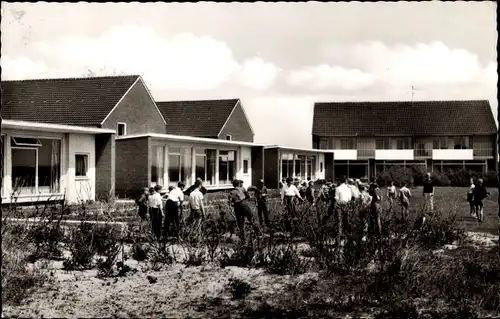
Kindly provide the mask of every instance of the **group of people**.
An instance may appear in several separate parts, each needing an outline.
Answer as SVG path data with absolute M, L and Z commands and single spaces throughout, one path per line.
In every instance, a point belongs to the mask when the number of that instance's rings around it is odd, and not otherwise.
M 476 183 L 471 177 L 469 189 L 467 195 L 467 200 L 470 205 L 470 216 L 476 218 L 480 222 L 484 222 L 484 216 L 483 209 L 484 205 L 483 201 L 489 194 L 484 185 L 483 179 L 479 178 Z
M 370 184 L 364 183 L 357 179 L 342 177 L 336 185 L 329 180 L 320 189 L 317 195 L 312 180 L 302 182 L 298 179 L 288 178 L 284 179 L 280 185 L 281 202 L 288 221 L 288 228 L 296 215 L 298 204 L 314 206 L 321 202 L 327 205 L 327 212 L 319 221 L 324 225 L 335 214 L 339 237 L 342 233 L 342 224 L 347 224 L 346 213 L 353 203 L 360 206 L 359 214 L 366 226 L 365 230 L 381 234 L 382 230 L 380 215 L 383 198 L 382 193 L 375 179 Z M 192 186 L 185 190 L 185 184 L 180 181 L 176 187 L 170 186 L 167 194 L 162 196 L 160 192 L 163 186 L 159 185 L 149 188 L 144 188 L 141 197 L 136 200 L 141 218 L 145 219 L 149 216 L 154 234 L 159 238 L 166 238 L 178 235 L 182 223 L 183 205 L 187 194 L 190 210 L 190 214 L 184 224 L 190 224 L 206 215 L 204 203 L 204 195 L 208 192 L 203 186 L 203 182 L 199 177 Z M 229 193 L 228 201 L 233 210 L 240 237 L 244 240 L 245 233 L 244 229 L 245 219 L 253 225 L 252 207 L 248 191 L 253 191 L 259 222 L 262 226 L 269 227 L 270 222 L 267 204 L 268 192 L 263 180 L 259 181 L 256 186 L 251 186 L 245 189 L 241 180 L 233 180 L 233 187 Z M 389 211 L 393 211 L 397 200 L 402 205 L 401 214 L 403 219 L 408 219 L 410 202 L 412 194 L 406 183 L 402 183 L 399 189 L 391 181 L 386 190 Z M 483 184 L 483 179 L 478 179 L 476 183 L 472 178 L 466 200 L 470 203 L 470 214 L 483 222 L 483 201 L 489 194 Z M 423 193 L 424 201 L 423 212 L 428 213 L 434 210 L 434 184 L 429 173 L 427 173 L 423 185 Z M 423 214 L 421 223 L 425 221 L 425 214 Z M 166 204 L 162 205 L 165 198 Z
M 157 185 L 150 188 L 144 188 L 142 194 L 135 202 L 139 207 L 139 215 L 143 220 L 150 219 L 153 232 L 156 237 L 165 239 L 171 236 L 177 236 L 180 229 L 183 206 L 185 199 L 185 195 L 189 195 L 189 204 L 191 213 L 185 223 L 189 223 L 205 215 L 204 198 L 204 194 L 206 194 L 206 190 L 201 179 L 197 179 L 195 183 L 185 191 L 185 183 L 180 182 L 175 186 L 170 186 L 167 195 L 161 196 L 162 185 Z M 166 205 L 162 204 L 164 199 L 166 199 Z
M 144 220 L 150 219 L 153 232 L 156 237 L 165 239 L 178 236 L 182 224 L 190 225 L 206 216 L 206 209 L 204 203 L 204 196 L 207 192 L 202 179 L 197 178 L 194 184 L 185 190 L 185 183 L 179 182 L 177 186 L 170 186 L 167 194 L 161 196 L 162 185 L 157 185 L 150 188 L 144 188 L 142 194 L 135 202 L 139 207 L 139 215 Z M 248 191 L 243 186 L 243 180 L 233 180 L 233 188 L 229 193 L 229 204 L 233 208 L 240 237 L 244 237 L 244 225 L 245 219 L 253 223 Z M 248 189 L 254 191 L 258 214 L 261 225 L 269 226 L 269 216 L 267 206 L 267 198 L 268 192 L 262 179 L 256 186 Z M 190 213 L 185 221 L 182 220 L 183 212 L 183 204 L 185 201 L 185 196 L 188 196 L 187 201 L 189 205 Z M 165 206 L 162 202 L 166 200 Z

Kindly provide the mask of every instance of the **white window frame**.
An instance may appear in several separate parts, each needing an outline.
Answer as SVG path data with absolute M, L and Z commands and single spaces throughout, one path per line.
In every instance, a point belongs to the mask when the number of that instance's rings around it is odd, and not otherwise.
M 86 180 L 90 179 L 89 175 L 88 175 L 90 167 L 89 159 L 90 161 L 90 154 L 85 152 L 77 152 L 74 154 L 75 158 L 75 180 Z M 86 174 L 83 176 L 77 176 L 76 173 L 76 156 L 78 156 L 78 155 L 87 157 L 87 162 L 86 160 L 87 165 L 86 170 Z
M 17 137 L 12 136 L 11 138 L 14 142 L 15 146 L 22 147 L 41 147 L 42 145 L 42 144 L 39 138 L 28 137 L 16 136 Z M 20 143 L 19 144 L 16 140 L 16 138 L 27 138 L 36 140 L 36 144 Z
M 127 124 L 124 122 L 117 122 L 116 135 L 118 136 L 123 136 L 127 135 Z M 119 133 L 119 126 L 122 125 L 123 125 L 123 134 L 121 135 Z
M 217 175 L 216 184 L 218 186 L 230 186 L 232 182 L 226 183 L 221 183 L 220 176 L 220 152 L 228 152 L 233 151 L 234 153 L 234 162 L 236 174 L 233 178 L 233 180 L 238 178 L 238 170 L 240 169 L 238 163 L 238 150 L 233 148 L 220 147 L 222 148 L 217 148 L 216 161 L 216 177 Z M 229 175 L 229 170 L 228 173 Z
M 228 134 L 227 136 L 226 134 L 226 140 L 231 141 L 232 141 L 232 135 Z
M 7 173 L 6 170 L 7 165 L 6 163 L 7 159 L 10 163 L 9 167 L 10 181 L 11 184 L 10 189 L 2 189 L 2 197 L 11 196 L 6 192 L 12 192 L 14 186 L 12 178 L 12 149 L 34 149 L 36 153 L 35 188 L 35 193 L 38 194 L 39 190 L 38 170 L 39 164 L 38 157 L 39 149 L 42 145 L 40 139 L 55 140 L 60 140 L 60 170 L 59 174 L 60 178 L 59 182 L 60 184 L 59 192 L 44 194 L 45 195 L 59 195 L 63 194 L 63 187 L 61 183 L 64 169 L 63 167 L 64 141 L 63 137 L 59 136 L 52 136 L 48 134 L 38 135 L 34 135 L 37 133 L 19 132 L 11 132 L 13 133 L 2 134 L 4 141 L 3 152 L 4 166 L 2 180 L 2 186 L 5 186 L 4 179 Z M 18 138 L 27 138 L 36 139 L 38 143 L 34 144 L 17 143 L 15 140 L 16 136 Z M 20 194 L 18 198 L 34 196 L 31 194 Z M 7 145 L 9 145 L 10 152 L 7 152 Z M 13 140 L 16 145 L 12 145 L 12 140 Z M 9 138 L 9 144 L 6 143 Z M 8 158 L 9 154 L 11 158 Z

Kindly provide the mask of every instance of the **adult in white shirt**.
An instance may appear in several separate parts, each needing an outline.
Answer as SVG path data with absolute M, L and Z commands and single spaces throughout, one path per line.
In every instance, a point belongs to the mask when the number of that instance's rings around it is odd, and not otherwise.
M 182 213 L 182 204 L 184 201 L 184 195 L 183 190 L 186 184 L 179 182 L 176 188 L 175 186 L 169 193 L 166 204 L 166 210 L 163 234 L 166 239 L 170 235 L 177 236 L 180 224 L 180 216 Z M 171 224 L 173 227 L 172 231 L 170 228 Z
M 341 178 L 340 182 L 340 186 L 336 187 L 335 193 L 335 197 L 337 204 L 342 205 L 340 204 L 345 204 L 349 203 L 352 199 L 353 195 L 352 194 L 351 188 L 345 183 L 345 178 Z
M 295 185 L 293 185 L 293 179 L 289 177 L 289 178 L 286 179 L 286 183 L 283 187 L 281 191 L 281 195 L 282 205 L 284 205 L 286 212 L 294 216 L 295 214 L 295 207 L 294 198 L 298 198 L 301 202 L 303 199 L 301 196 L 299 191 Z
M 204 198 L 204 197 L 201 191 L 202 184 L 200 181 L 196 181 L 194 190 L 190 193 L 189 197 L 189 201 L 191 212 L 191 214 L 189 218 L 190 222 L 191 222 L 200 218 L 204 218 L 205 217 Z
M 348 179 L 347 185 L 351 191 L 352 199 L 355 200 L 359 199 L 361 195 L 359 189 L 355 183 L 356 182 L 352 179 Z

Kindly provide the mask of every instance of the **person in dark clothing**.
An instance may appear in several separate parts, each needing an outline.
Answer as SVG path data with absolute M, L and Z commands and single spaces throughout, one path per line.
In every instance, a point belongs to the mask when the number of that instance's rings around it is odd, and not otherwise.
M 423 187 L 424 203 L 424 212 L 433 212 L 434 196 L 434 184 L 431 178 L 431 174 L 427 172 Z
M 197 178 L 194 184 L 189 187 L 189 188 L 184 191 L 184 195 L 189 196 L 191 192 L 195 190 L 198 186 L 196 185 L 201 185 L 200 192 L 204 195 L 206 195 L 207 191 L 208 190 L 204 187 L 203 186 L 203 181 L 201 178 Z M 197 184 L 198 183 L 200 184 Z
M 258 215 L 260 224 L 265 226 L 268 227 L 270 223 L 269 219 L 269 215 L 267 205 L 267 196 L 268 192 L 267 188 L 264 184 L 264 180 L 260 180 L 257 185 L 258 186 L 251 188 L 254 190 L 257 206 Z
M 327 210 L 327 214 L 323 217 L 322 221 L 322 225 L 325 225 L 327 222 L 336 211 L 337 209 L 337 204 L 335 196 L 336 192 L 336 187 L 333 183 L 329 182 L 327 184 L 326 192 L 325 190 L 323 197 L 324 195 L 329 203 L 329 205 Z
M 309 203 L 309 205 L 313 205 L 315 203 L 314 188 L 314 182 L 310 181 L 309 182 L 308 186 L 305 192 L 305 196 L 307 200 Z
M 369 195 L 373 198 L 370 205 L 369 228 L 372 231 L 368 233 L 373 233 L 374 228 L 379 236 L 382 232 L 380 215 L 381 213 L 381 203 L 382 195 L 378 186 L 376 183 L 371 183 L 370 186 Z
M 479 222 L 483 222 L 484 220 L 483 208 L 484 204 L 483 201 L 488 195 L 489 197 L 489 193 L 486 189 L 483 184 L 483 180 L 479 179 L 476 186 L 473 191 L 473 198 L 475 209 L 476 214 Z
M 245 217 L 249 222 L 253 223 L 253 220 L 250 207 L 247 200 L 247 195 L 243 191 L 239 180 L 233 180 L 233 188 L 230 192 L 229 197 L 230 203 L 233 206 L 236 219 L 237 225 L 239 229 L 240 238 L 243 242 L 245 238 L 245 233 L 244 229 Z
M 148 211 L 148 203 L 149 189 L 147 188 L 143 188 L 142 191 L 143 191 L 140 197 L 136 199 L 136 203 L 139 207 L 138 209 L 138 213 L 140 217 L 143 221 L 147 219 Z

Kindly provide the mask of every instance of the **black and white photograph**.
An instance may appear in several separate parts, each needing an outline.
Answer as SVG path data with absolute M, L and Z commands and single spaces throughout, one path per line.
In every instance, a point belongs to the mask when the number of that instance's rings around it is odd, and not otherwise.
M 1 2 L 1 241 L 2 318 L 419 318 L 500 318 L 500 139 L 498 103 L 497 1 L 251 2 L 130 2 Z

